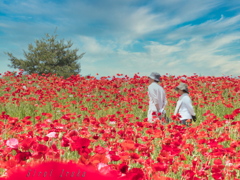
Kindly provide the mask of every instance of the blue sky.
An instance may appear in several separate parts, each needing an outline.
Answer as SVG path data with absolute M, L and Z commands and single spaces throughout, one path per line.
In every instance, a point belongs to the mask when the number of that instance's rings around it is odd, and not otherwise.
M 199 75 L 211 75 L 218 76 L 227 75 L 240 76 L 240 0 L 234 0 L 118 0 L 4 0 L 0 0 L 0 73 L 10 70 L 14 70 L 7 66 L 10 62 L 7 55 L 3 52 L 10 52 L 18 58 L 24 58 L 23 54 L 23 50 L 27 50 L 28 44 L 33 43 L 37 39 L 44 37 L 46 33 L 53 34 L 56 28 L 60 39 L 71 40 L 74 44 L 73 48 L 79 48 L 79 54 L 86 53 L 80 61 L 81 64 L 81 74 L 84 75 L 99 73 L 100 76 L 114 75 L 118 73 L 126 74 L 131 76 L 138 72 L 142 75 L 149 75 L 153 70 L 161 74 L 182 75 L 192 75 L 196 73 Z

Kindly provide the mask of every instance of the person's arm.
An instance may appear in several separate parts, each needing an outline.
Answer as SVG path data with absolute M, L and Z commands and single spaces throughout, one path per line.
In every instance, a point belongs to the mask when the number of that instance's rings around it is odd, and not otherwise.
M 182 101 L 180 100 L 178 100 L 177 103 L 174 113 L 175 116 L 177 113 L 179 113 L 180 105 L 181 107 Z
M 157 111 L 158 112 L 160 112 L 160 108 L 159 104 L 155 104 Z
M 191 100 L 188 96 L 188 98 L 184 97 L 186 98 L 183 98 L 184 103 L 187 109 L 192 116 L 195 116 L 196 115 L 193 108 Z
M 168 102 L 166 96 L 165 92 L 163 90 L 163 106 L 161 110 L 160 108 L 161 114 L 163 112 Z

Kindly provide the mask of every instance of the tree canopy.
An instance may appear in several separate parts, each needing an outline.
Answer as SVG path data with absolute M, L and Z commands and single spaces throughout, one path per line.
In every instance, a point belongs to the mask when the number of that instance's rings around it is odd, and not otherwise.
M 22 69 L 29 74 L 36 73 L 40 75 L 47 74 L 55 74 L 59 76 L 63 76 L 65 78 L 70 77 L 68 76 L 79 74 L 81 70 L 80 67 L 80 63 L 77 61 L 82 58 L 85 53 L 78 55 L 78 49 L 70 49 L 73 44 L 70 40 L 65 43 L 64 39 L 58 40 L 56 34 L 52 35 L 46 34 L 46 37 L 41 38 L 40 40 L 36 40 L 34 45 L 29 43 L 28 47 L 28 51 L 23 50 L 24 55 L 25 59 L 19 59 L 15 57 L 12 53 L 7 52 L 6 54 L 8 55 L 11 62 L 8 66 L 12 68 Z

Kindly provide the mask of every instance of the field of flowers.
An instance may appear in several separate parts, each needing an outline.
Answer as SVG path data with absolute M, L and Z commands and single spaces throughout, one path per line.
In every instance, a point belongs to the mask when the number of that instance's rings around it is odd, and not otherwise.
M 121 74 L 111 77 L 73 76 L 67 79 L 54 76 L 24 75 L 20 72 L 17 76 L 7 71 L 0 80 L 0 176 L 5 177 L 15 170 L 27 166 L 49 161 L 56 162 L 75 163 L 86 166 L 106 175 L 111 174 L 119 179 L 146 180 L 175 180 L 179 179 L 208 180 L 214 179 L 219 180 L 235 180 L 240 179 L 240 78 L 226 77 L 200 76 L 196 75 L 190 76 L 177 76 L 163 75 L 161 84 L 167 93 L 168 104 L 166 111 L 171 120 L 168 124 L 156 123 L 152 124 L 147 122 L 148 98 L 147 94 L 148 78 L 137 74 L 132 78 Z M 178 96 L 174 89 L 181 81 L 188 84 L 195 111 L 197 115 L 197 121 L 192 123 L 190 127 L 181 126 L 178 119 L 173 114 Z

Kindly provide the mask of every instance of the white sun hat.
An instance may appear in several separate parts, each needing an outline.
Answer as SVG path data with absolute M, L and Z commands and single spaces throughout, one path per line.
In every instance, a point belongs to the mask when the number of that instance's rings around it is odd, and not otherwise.
M 161 75 L 160 74 L 156 72 L 152 72 L 148 77 L 154 80 L 159 82 L 160 80 Z
M 188 94 L 189 92 L 187 84 L 183 83 L 180 83 L 175 89 L 175 90 L 179 90 L 186 91 Z

